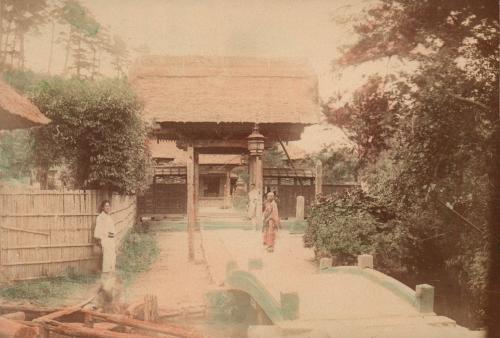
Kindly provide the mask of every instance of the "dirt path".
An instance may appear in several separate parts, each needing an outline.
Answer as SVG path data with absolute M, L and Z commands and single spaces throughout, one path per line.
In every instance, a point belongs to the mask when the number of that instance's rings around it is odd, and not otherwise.
M 204 303 L 204 295 L 211 284 L 210 278 L 205 263 L 202 259 L 202 254 L 199 245 L 196 246 L 195 258 L 197 258 L 195 262 L 188 262 L 187 241 L 187 234 L 184 232 L 158 232 L 156 235 L 161 252 L 157 260 L 148 271 L 139 276 L 126 292 L 126 301 L 131 302 L 143 299 L 144 295 L 149 294 L 155 294 L 158 298 L 158 303 L 160 307 L 169 309 L 193 305 L 198 305 Z M 199 243 L 198 239 L 195 243 Z
M 283 271 L 309 274 L 314 271 L 314 266 L 311 261 L 313 256 L 311 251 L 303 248 L 301 236 L 293 235 L 283 232 L 280 236 L 275 254 L 270 254 L 264 251 L 260 242 L 260 233 L 250 230 L 224 229 L 226 230 L 211 230 L 203 232 L 203 246 L 205 250 L 205 255 L 201 250 L 199 233 L 195 239 L 196 247 L 195 262 L 188 262 L 187 255 L 187 234 L 183 232 L 158 232 L 156 236 L 161 251 L 159 257 L 149 270 L 139 276 L 126 292 L 126 302 L 133 302 L 141 299 L 147 294 L 157 294 L 159 305 L 164 308 L 177 308 L 204 303 L 204 295 L 208 290 L 221 284 L 224 280 L 226 263 L 231 260 L 236 260 L 241 267 L 245 268 L 249 258 L 262 257 L 267 264 L 271 264 Z M 203 258 L 208 257 L 208 264 Z

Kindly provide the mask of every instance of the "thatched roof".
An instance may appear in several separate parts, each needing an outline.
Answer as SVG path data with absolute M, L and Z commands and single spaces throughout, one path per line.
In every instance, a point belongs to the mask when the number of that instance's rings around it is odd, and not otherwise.
M 289 123 L 305 125 L 318 123 L 320 110 L 318 102 L 317 79 L 313 71 L 305 62 L 296 60 L 241 57 L 212 57 L 146 56 L 137 60 L 131 69 L 129 77 L 132 85 L 145 103 L 145 116 L 158 122 L 196 122 Z
M 40 112 L 38 108 L 34 105 L 26 98 L 17 93 L 14 89 L 2 81 L 0 79 L 0 129 L 9 129 L 26 128 L 38 125 L 46 124 L 50 122 L 50 120 Z

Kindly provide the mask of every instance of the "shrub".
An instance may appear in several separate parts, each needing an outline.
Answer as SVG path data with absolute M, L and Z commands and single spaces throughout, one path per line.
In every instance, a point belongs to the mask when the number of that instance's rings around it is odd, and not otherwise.
M 354 263 L 358 254 L 373 254 L 376 261 L 378 269 L 387 269 L 398 271 L 402 269 L 401 259 L 403 255 L 404 245 L 409 239 L 409 235 L 401 223 L 389 209 L 367 195 L 359 188 L 322 199 L 312 208 L 310 216 L 307 221 L 307 227 L 304 236 L 304 243 L 306 247 L 313 247 L 317 257 L 328 256 L 335 257 L 338 264 L 350 265 Z
M 72 79 L 67 80 L 54 78 L 40 83 L 33 94 L 33 101 L 48 118 L 53 122 L 34 131 L 35 145 L 35 161 L 38 166 L 46 170 L 55 165 L 64 164 L 70 169 L 76 188 L 95 189 L 106 189 L 124 193 L 133 193 L 145 187 L 148 159 L 149 155 L 146 144 L 146 126 L 140 116 L 141 106 L 136 96 L 125 81 L 106 79 L 95 81 Z
M 131 283 L 139 273 L 147 271 L 156 259 L 160 251 L 156 240 L 154 234 L 146 233 L 138 233 L 134 231 L 130 231 L 126 236 L 123 241 L 120 252 L 117 258 L 117 270 L 118 274 L 126 284 Z

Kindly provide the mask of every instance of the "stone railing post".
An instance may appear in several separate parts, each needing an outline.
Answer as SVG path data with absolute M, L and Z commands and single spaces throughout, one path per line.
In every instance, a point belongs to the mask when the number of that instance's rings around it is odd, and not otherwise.
M 364 268 L 368 268 L 373 269 L 373 255 L 363 254 L 362 255 L 358 255 L 357 259 L 358 267 L 364 269 Z
M 297 196 L 296 203 L 296 219 L 300 221 L 303 221 L 304 219 L 305 205 L 305 201 L 304 196 Z
M 434 304 L 434 296 L 435 292 L 434 287 L 428 284 L 421 284 L 416 286 L 415 294 L 416 298 L 416 307 L 420 313 L 432 313 Z
M 289 320 L 293 320 L 298 318 L 299 314 L 299 297 L 297 292 L 280 292 L 280 299 L 281 309 L 284 319 Z
M 333 260 L 329 257 L 322 257 L 324 258 L 320 258 L 319 265 L 319 273 L 324 272 L 330 268 L 332 267 Z

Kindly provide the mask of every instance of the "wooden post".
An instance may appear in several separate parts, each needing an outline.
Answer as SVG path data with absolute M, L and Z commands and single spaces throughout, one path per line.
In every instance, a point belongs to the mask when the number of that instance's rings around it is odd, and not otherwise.
M 194 203 L 195 207 L 194 210 L 195 214 L 194 218 L 195 226 L 195 230 L 199 230 L 198 218 L 199 212 L 199 193 L 200 189 L 199 168 L 199 153 L 194 148 Z
M 253 156 L 249 156 L 248 163 L 248 167 L 249 179 L 247 189 L 247 191 L 250 191 L 250 186 L 251 184 L 255 184 L 254 173 L 254 169 L 255 157 Z
M 253 168 L 254 170 L 254 178 L 256 187 L 259 192 L 259 196 L 257 200 L 256 213 L 256 224 L 257 230 L 261 229 L 262 225 L 263 217 L 262 205 L 263 193 L 263 173 L 262 160 L 261 156 L 255 156 L 255 160 Z
M 224 188 L 224 208 L 227 209 L 231 207 L 230 202 L 231 202 L 230 195 L 231 182 L 230 178 L 231 168 L 227 168 L 226 171 L 226 178 Z
M 322 163 L 319 159 L 316 163 L 316 168 L 315 187 L 315 195 L 318 196 L 318 195 L 322 194 L 323 175 L 322 164 Z
M 195 197 L 195 172 L 194 174 L 195 160 L 194 149 L 192 144 L 189 144 L 187 148 L 187 156 L 188 154 L 187 163 L 187 221 L 188 243 L 188 259 L 192 262 L 194 259 L 194 228 L 196 224 Z

